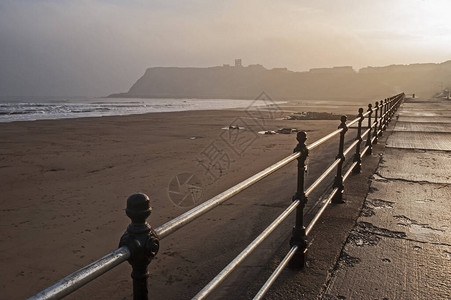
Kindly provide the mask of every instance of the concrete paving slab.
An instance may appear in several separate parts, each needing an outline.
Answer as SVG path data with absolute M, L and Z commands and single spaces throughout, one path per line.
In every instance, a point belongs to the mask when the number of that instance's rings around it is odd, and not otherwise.
M 425 122 L 421 123 L 417 122 L 410 122 L 398 121 L 395 126 L 394 131 L 409 131 L 430 132 L 447 132 L 451 133 L 451 125 L 449 124 L 437 122 Z
M 400 116 L 398 119 L 398 121 L 403 122 L 410 122 L 427 123 L 431 122 L 438 123 L 447 123 L 447 124 L 451 123 L 451 117 L 435 117 L 432 119 L 429 117 L 414 117 Z
M 440 121 L 449 119 L 447 115 L 450 111 L 451 102 L 437 101 L 435 108 L 442 105 L 443 113 L 429 109 L 427 101 L 416 99 L 410 103 L 405 103 L 400 112 L 399 122 L 387 140 L 385 150 L 379 166 L 371 181 L 371 186 L 356 224 L 349 236 L 320 299 L 451 299 L 451 135 L 448 124 Z
M 451 151 L 451 133 L 440 133 L 418 132 L 393 132 L 388 139 L 386 146 L 394 148 L 417 149 L 438 150 Z
M 409 102 L 404 102 L 404 103 L 401 107 L 403 111 L 406 110 L 421 110 L 425 111 L 434 110 L 438 111 L 441 110 L 448 110 L 450 109 L 451 101 L 443 102 L 445 101 L 435 102 L 413 102 L 407 101 Z
M 358 245 L 351 243 L 346 245 L 339 262 L 339 276 L 333 276 L 323 299 L 407 299 L 412 300 L 437 299 L 450 299 L 451 274 L 449 270 L 451 269 L 450 250 L 448 246 L 438 246 L 402 239 L 373 235 L 378 238 L 377 244 L 367 245 Z
M 377 179 L 372 182 L 372 191 L 367 196 L 361 216 L 358 220 L 358 230 L 362 229 L 367 230 L 383 235 L 407 239 L 425 243 L 431 243 L 447 245 L 451 246 L 451 217 L 449 213 L 451 206 L 449 199 L 451 199 L 451 185 L 447 184 L 423 184 L 401 181 Z M 361 243 L 365 243 L 363 235 Z
M 426 104 L 433 103 L 451 103 L 451 101 L 450 99 L 440 98 L 431 98 L 427 99 L 423 98 L 414 98 L 416 99 L 410 98 L 406 98 L 404 103 L 403 104 L 403 105 L 413 103 L 422 103 Z
M 410 109 L 405 109 L 399 113 L 399 116 L 412 117 L 451 117 L 451 111 L 447 110 L 428 110 Z
M 435 112 L 435 113 L 443 111 L 447 114 L 450 112 L 450 105 L 448 104 L 438 104 L 440 105 L 432 104 L 424 104 L 428 106 L 425 106 L 421 107 L 421 105 L 417 104 L 410 104 L 410 106 L 404 106 L 402 110 L 404 114 L 411 112 L 422 112 L 420 111 L 427 112 Z
M 386 180 L 396 180 L 413 181 L 435 183 L 451 183 L 451 152 L 439 151 L 414 150 L 391 148 L 386 148 L 382 161 L 377 171 L 377 175 L 381 176 Z
M 375 174 L 368 196 L 356 225 L 349 236 L 321 299 L 451 299 L 451 219 L 450 214 L 451 184 L 432 184 L 401 180 L 387 180 Z M 385 161 L 381 165 L 389 163 Z

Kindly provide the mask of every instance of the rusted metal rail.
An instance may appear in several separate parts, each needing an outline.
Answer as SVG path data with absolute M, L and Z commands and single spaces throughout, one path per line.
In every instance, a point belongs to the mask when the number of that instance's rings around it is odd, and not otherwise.
M 305 262 L 307 250 L 307 237 L 322 214 L 330 203 L 342 203 L 344 183 L 351 173 L 360 173 L 362 158 L 372 152 L 372 146 L 387 127 L 394 114 L 406 96 L 402 93 L 375 103 L 374 108 L 370 103 L 365 114 L 361 107 L 358 112 L 357 118 L 347 123 L 347 116 L 342 116 L 337 130 L 306 146 L 307 136 L 305 132 L 298 132 L 297 137 L 298 143 L 293 153 L 287 157 L 172 220 L 154 229 L 147 222 L 151 210 L 149 198 L 143 194 L 134 194 L 127 199 L 126 215 L 131 219 L 131 223 L 122 237 L 119 244 L 119 248 L 87 266 L 67 276 L 53 285 L 29 298 L 34 300 L 41 299 L 59 299 L 67 295 L 128 259 L 132 267 L 133 289 L 134 299 L 148 299 L 147 280 L 149 275 L 147 268 L 153 257 L 157 254 L 160 241 L 171 234 L 222 203 L 291 162 L 298 159 L 297 189 L 291 204 L 255 239 L 208 284 L 192 299 L 203 299 L 207 296 L 279 225 L 295 210 L 296 218 L 290 241 L 291 248 L 274 272 L 253 299 L 261 299 L 275 281 L 285 266 L 301 269 L 305 267 Z M 335 161 L 305 190 L 304 187 L 306 162 L 309 152 L 338 135 L 340 136 L 338 151 Z M 308 225 L 304 228 L 304 209 L 310 195 L 336 168 L 336 174 L 332 190 L 324 203 Z M 357 124 L 357 135 L 354 141 L 344 150 L 344 139 L 349 127 Z M 343 162 L 355 147 L 353 162 L 343 176 Z M 365 118 L 368 120 L 366 130 L 361 126 Z M 365 146 L 361 152 L 362 140 L 366 136 Z

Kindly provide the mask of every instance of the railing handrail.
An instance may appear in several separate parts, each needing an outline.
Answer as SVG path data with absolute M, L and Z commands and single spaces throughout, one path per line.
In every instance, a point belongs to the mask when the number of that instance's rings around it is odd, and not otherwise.
M 233 260 L 197 294 L 191 299 L 199 300 L 203 299 L 209 295 L 249 254 L 275 229 L 288 214 L 298 207 L 301 201 L 300 199 L 297 199 L 286 209 L 255 239 Z M 330 173 L 341 162 L 343 162 L 343 157 L 336 159 L 332 164 L 305 192 L 305 197 L 309 195 Z M 327 200 L 320 210 L 315 216 L 305 231 L 305 235 L 308 235 L 314 225 L 338 191 L 340 188 L 336 187 L 332 191 Z M 260 290 L 255 299 L 259 299 L 263 296 L 280 273 L 281 269 L 278 267 Z M 302 249 L 296 244 L 291 247 L 291 249 L 281 263 L 282 269 L 286 265 L 291 257 L 296 254 L 297 251 L 302 250 L 305 254 L 306 248 Z M 354 162 L 343 177 L 343 182 L 347 179 L 353 170 L 357 163 L 358 162 Z M 343 156 L 349 155 L 350 150 L 357 145 L 357 142 L 353 142 L 347 149 L 343 151 Z M 326 140 L 338 133 L 343 133 L 344 127 L 326 136 Z M 373 124 L 364 134 L 359 136 L 360 140 L 365 135 L 370 133 Z M 359 117 L 348 123 L 348 125 L 363 120 Z M 364 149 L 363 155 L 368 149 Z M 385 114 L 380 117 L 381 120 L 385 115 Z M 317 143 L 315 146 L 319 145 L 321 143 Z
M 299 157 L 299 152 L 296 152 L 275 163 L 269 167 L 233 186 L 220 194 L 219 194 L 175 218 L 156 228 L 155 231 L 161 239 L 171 234 L 222 203 L 240 192 L 286 165 Z M 332 138 L 343 131 L 343 129 L 338 129 L 329 134 L 308 145 L 307 148 L 311 150 Z M 348 128 L 358 122 L 361 119 L 358 117 L 348 123 Z M 370 114 L 367 111 L 364 116 Z
M 303 250 L 302 255 L 304 255 L 307 249 L 303 249 L 295 244 L 290 249 L 278 266 L 257 293 L 253 299 L 254 300 L 262 299 L 263 297 L 280 274 L 282 270 L 299 250 Z M 335 187 L 330 193 L 327 199 L 312 219 L 305 230 L 305 236 L 308 235 L 326 208 L 339 191 L 340 187 Z M 390 116 L 385 120 L 388 122 L 390 117 L 401 103 L 404 98 L 404 94 L 403 93 L 390 98 L 389 104 L 393 104 L 387 109 L 383 116 L 382 113 L 379 119 L 380 120 L 386 116 Z M 376 119 L 359 138 L 368 134 L 368 141 L 372 143 L 376 140 L 376 137 L 371 138 L 371 132 L 372 128 L 377 126 L 378 122 Z M 343 177 L 343 183 L 347 179 L 359 162 L 355 160 Z M 360 158 L 364 156 L 370 148 L 370 146 L 366 146 L 363 151 L 359 155 Z M 367 113 L 361 116 L 366 116 L 370 115 L 375 109 L 369 109 Z M 382 105 L 375 108 L 377 109 L 382 106 Z M 351 145 L 347 150 L 353 146 Z
M 95 261 L 81 269 L 65 277 L 53 285 L 45 289 L 28 299 L 30 300 L 47 299 L 59 299 L 71 293 L 91 281 L 130 258 L 130 250 L 124 246 L 116 250 Z
M 162 239 L 166 237 L 257 182 L 295 160 L 300 158 L 301 154 L 297 151 L 250 177 L 237 184 L 177 217 L 152 230 L 149 226 L 137 221 L 127 212 L 132 219 L 132 224 L 128 227 L 139 226 L 148 226 L 149 230 L 158 238 Z M 95 261 L 83 268 L 65 277 L 53 285 L 27 299 L 58 299 L 67 295 L 125 261 L 130 259 L 133 254 L 128 245 L 123 245 L 116 250 Z M 383 120 L 385 127 L 389 119 L 404 98 L 404 93 L 385 99 L 384 104 L 376 102 L 376 106 L 372 109 L 370 104 L 368 111 L 364 114 L 360 113 L 358 117 L 347 123 L 342 119 L 342 127 L 306 146 L 307 151 L 315 148 L 339 134 L 343 137 L 348 127 L 358 123 L 360 129 L 361 121 L 368 116 L 371 121 L 371 114 L 376 111 L 375 121 L 370 124 L 365 132 L 341 154 L 345 156 L 357 145 L 359 145 L 363 136 L 368 135 L 369 143 L 359 155 L 361 158 L 367 151 L 371 151 L 371 143 L 377 140 L 377 136 L 383 131 L 376 126 L 381 126 Z M 302 199 L 295 199 L 291 205 L 277 218 L 236 258 L 201 291 L 194 298 L 201 299 L 213 289 L 260 243 L 294 210 L 298 209 Z M 308 196 L 338 165 L 341 169 L 342 157 L 338 157 L 304 193 L 304 197 Z M 277 274 L 270 277 L 263 287 L 265 290 L 263 294 L 256 294 L 262 296 L 272 283 L 268 285 L 268 281 L 274 281 L 277 276 L 293 255 L 297 254 L 298 250 L 307 251 L 294 244 L 283 261 L 282 267 L 276 269 Z M 333 197 L 339 192 L 340 188 L 335 187 L 327 200 L 313 219 L 305 231 L 307 235 Z M 344 182 L 359 162 L 354 162 L 342 178 Z M 371 133 L 373 126 L 375 130 L 375 136 L 371 139 Z M 381 110 L 379 117 L 376 116 L 379 109 Z M 384 106 L 386 111 L 381 114 Z
M 211 293 L 211 291 L 219 285 L 238 265 L 240 263 L 268 236 L 275 228 L 293 212 L 300 202 L 300 200 L 294 200 L 292 204 L 281 213 L 266 229 L 245 248 L 237 257 L 233 260 L 208 284 L 196 295 L 192 299 L 200 300 L 204 298 Z
M 155 230 L 161 239 L 169 235 L 207 212 L 240 192 L 286 165 L 299 157 L 299 153 L 294 153 L 267 168 L 235 185 L 223 192 L 206 201 L 181 215 L 156 228 Z

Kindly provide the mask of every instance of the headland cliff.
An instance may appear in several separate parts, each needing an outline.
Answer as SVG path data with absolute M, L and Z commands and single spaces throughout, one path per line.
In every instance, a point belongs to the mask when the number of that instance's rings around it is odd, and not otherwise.
M 437 64 L 433 63 L 402 65 L 393 65 L 381 67 L 366 67 L 357 71 L 349 66 L 311 69 L 306 72 L 296 72 L 283 68 L 267 69 L 261 65 L 242 66 L 241 60 L 236 60 L 235 65 L 227 65 L 203 68 L 185 67 L 156 67 L 148 68 L 143 76 L 125 93 L 112 94 L 108 97 L 125 98 L 201 98 L 224 99 L 255 99 L 263 90 L 277 99 L 343 99 L 381 97 L 401 92 L 410 93 L 415 93 L 420 96 L 431 96 L 439 90 L 451 87 L 451 60 Z

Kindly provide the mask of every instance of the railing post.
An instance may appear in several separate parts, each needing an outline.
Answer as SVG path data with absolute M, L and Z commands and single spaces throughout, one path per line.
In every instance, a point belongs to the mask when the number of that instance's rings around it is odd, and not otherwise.
M 133 300 L 148 300 L 148 295 L 147 280 L 149 276 L 148 269 L 148 265 L 159 250 L 159 240 L 156 233 L 146 221 L 151 213 L 150 201 L 147 195 L 139 193 L 130 196 L 127 200 L 126 214 L 132 220 L 121 239 L 118 247 L 127 246 L 131 253 L 129 260 L 128 260 L 132 267 L 131 277 L 133 278 Z
M 379 137 L 382 136 L 383 128 L 383 101 L 385 100 L 381 100 L 380 103 L 379 121 L 378 131 L 379 133 L 378 135 Z
M 375 103 L 375 120 L 374 131 L 373 135 L 375 139 L 374 140 L 373 144 L 377 144 L 378 140 L 378 121 L 379 123 L 378 117 L 379 103 L 377 100 Z
M 397 98 L 394 98 L 392 101 L 391 106 L 391 110 L 392 110 L 391 114 L 391 118 L 392 118 L 396 110 L 396 104 Z
M 369 130 L 366 143 L 366 146 L 368 146 L 368 149 L 366 153 L 367 155 L 371 155 L 372 153 L 372 141 L 371 143 L 372 135 L 372 117 L 371 119 L 372 113 L 372 104 L 368 104 L 368 108 L 367 111 L 369 112 L 368 119 L 368 128 Z
M 296 218 L 295 225 L 292 231 L 292 236 L 290 240 L 290 247 L 297 245 L 298 249 L 289 262 L 289 267 L 292 268 L 301 269 L 305 267 L 306 256 L 307 240 L 304 224 L 303 216 L 304 212 L 303 211 L 308 199 L 307 198 L 304 191 L 304 184 L 306 168 L 305 162 L 308 156 L 309 151 L 305 143 L 307 138 L 306 131 L 301 131 L 297 133 L 297 139 L 298 143 L 293 152 L 301 152 L 298 160 L 297 191 L 293 197 L 293 201 L 300 200 L 300 202 L 296 209 Z
M 356 144 L 356 152 L 355 152 L 353 161 L 357 163 L 353 170 L 353 173 L 356 174 L 360 173 L 361 169 L 361 159 L 360 152 L 362 139 L 361 135 L 362 121 L 364 120 L 363 113 L 363 108 L 359 108 L 358 113 L 359 111 L 358 117 L 360 118 L 358 122 L 358 126 L 356 140 L 360 141 Z
M 387 105 L 387 128 L 388 126 L 388 125 L 391 119 L 391 107 L 392 99 L 388 98 Z
M 390 115 L 389 113 L 390 118 L 389 120 L 390 122 L 394 114 L 394 103 L 395 99 L 391 99 L 389 107 L 390 111 Z
M 384 106 L 384 123 L 383 130 L 387 130 L 386 129 L 388 125 L 389 118 L 388 117 L 389 113 L 388 108 L 388 103 L 389 99 L 387 99 L 389 98 L 385 99 Z
M 388 102 L 389 98 L 385 99 L 384 104 L 384 131 L 387 124 L 388 120 L 387 116 L 388 118 Z
M 332 199 L 332 203 L 343 203 L 343 191 L 344 191 L 342 171 L 343 163 L 345 159 L 344 154 L 344 138 L 346 131 L 347 133 L 348 128 L 346 124 L 347 118 L 347 116 L 341 116 L 341 123 L 338 127 L 338 129 L 343 129 L 340 134 L 339 149 L 338 156 L 337 154 L 336 159 L 340 159 L 340 161 L 337 167 L 337 174 L 335 178 L 333 187 L 338 189 L 338 190 L 335 195 Z

